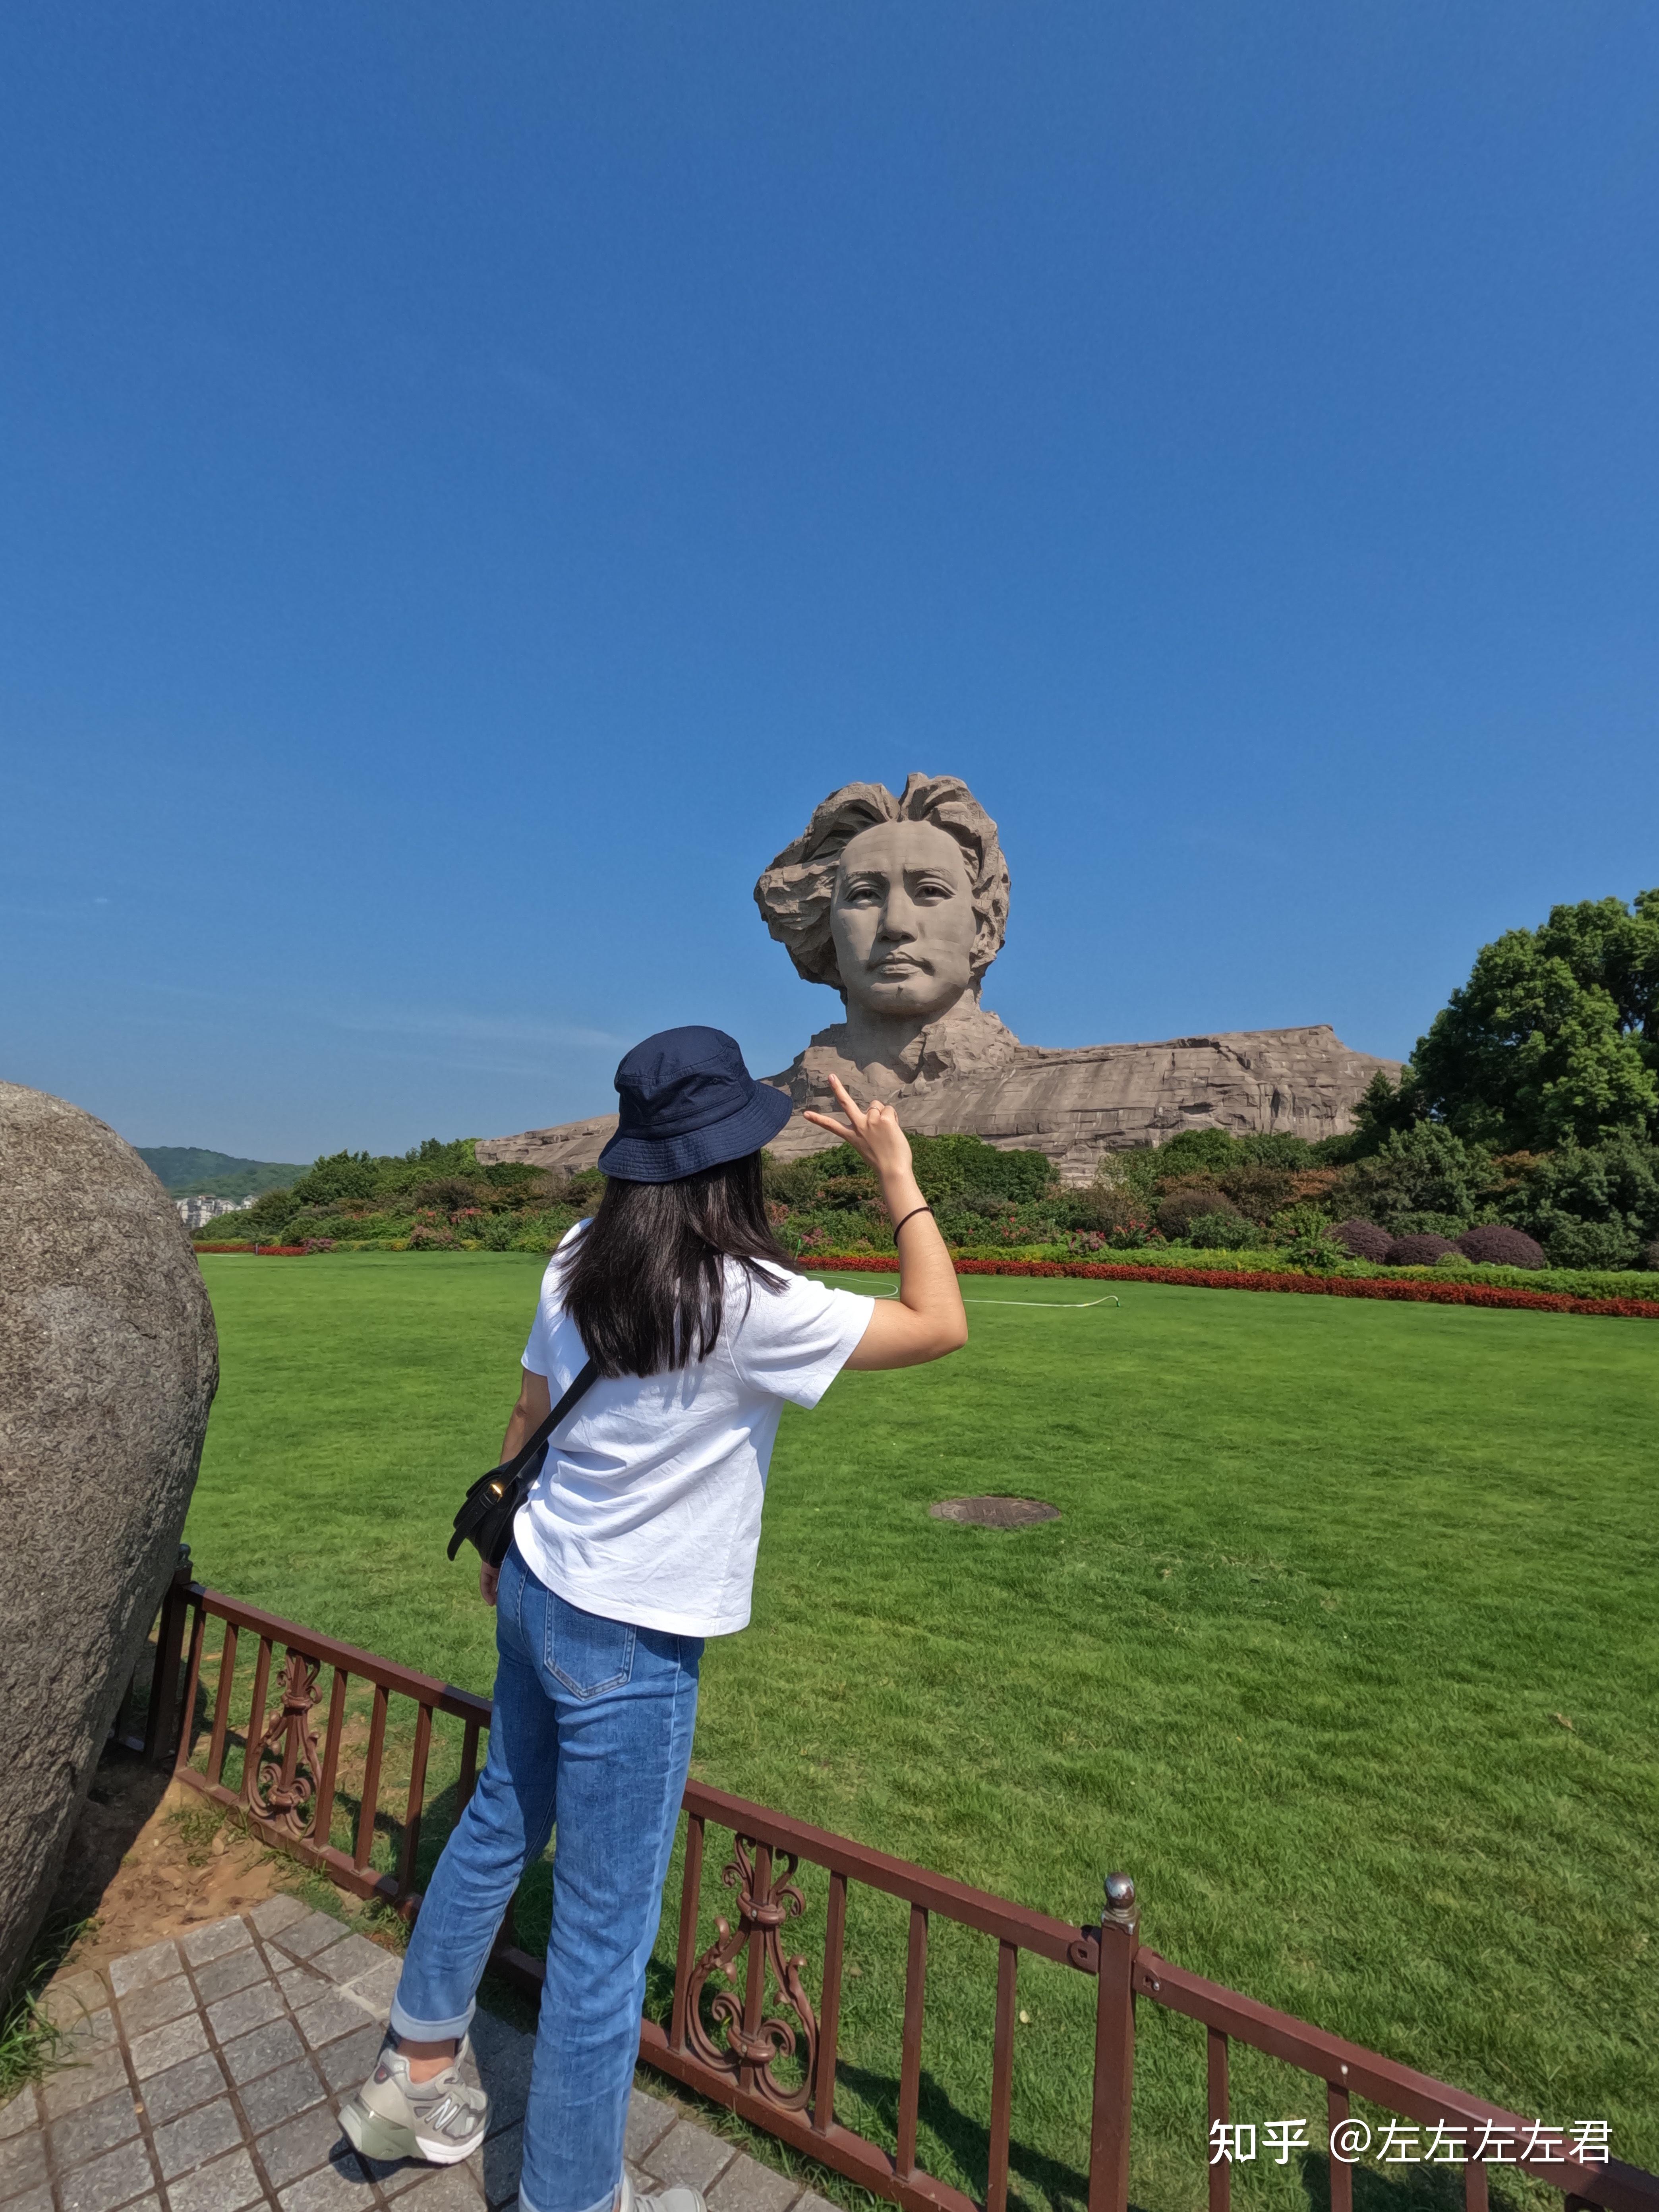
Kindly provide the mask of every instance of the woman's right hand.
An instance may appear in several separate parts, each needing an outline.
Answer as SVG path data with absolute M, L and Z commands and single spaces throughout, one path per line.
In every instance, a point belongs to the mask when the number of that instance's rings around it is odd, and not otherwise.
M 892 1108 L 878 1099 L 866 1109 L 860 1109 L 838 1077 L 831 1073 L 828 1079 L 847 1118 L 845 1121 L 809 1109 L 802 1117 L 852 1146 L 880 1177 L 884 1189 L 889 1180 L 913 1175 L 912 1156 L 908 1140 Z
M 837 1077 L 829 1078 L 847 1121 L 809 1111 L 803 1117 L 851 1145 L 876 1171 L 898 1237 L 899 1291 L 896 1300 L 877 1304 L 864 1336 L 846 1363 L 853 1369 L 889 1369 L 927 1362 L 962 1347 L 968 1341 L 967 1322 L 952 1261 L 915 1178 L 909 1142 L 892 1108 L 879 1101 L 860 1110 Z

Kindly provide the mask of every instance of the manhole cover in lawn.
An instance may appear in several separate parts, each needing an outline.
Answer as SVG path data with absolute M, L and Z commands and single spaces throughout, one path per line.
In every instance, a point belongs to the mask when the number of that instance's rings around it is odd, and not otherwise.
M 981 1496 L 942 1500 L 929 1506 L 931 1517 L 996 1528 L 1014 1528 L 1060 1517 L 1058 1509 L 1038 1500 L 999 1496 Z

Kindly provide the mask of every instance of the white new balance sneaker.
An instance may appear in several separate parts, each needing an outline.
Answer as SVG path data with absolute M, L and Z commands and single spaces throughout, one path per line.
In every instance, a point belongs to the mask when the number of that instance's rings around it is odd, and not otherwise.
M 464 2038 L 453 2063 L 431 2079 L 417 2083 L 410 2080 L 409 2063 L 389 2037 L 381 2048 L 374 2073 L 341 2111 L 343 2128 L 356 2148 L 365 2155 L 382 2161 L 416 2159 L 439 2165 L 458 2164 L 478 2148 L 487 2133 L 489 2106 L 487 2094 L 460 2081 L 459 2069 L 470 2047 Z
M 676 2185 L 646 2195 L 636 2193 L 624 2170 L 615 2212 L 707 2212 L 705 2199 L 698 2191 L 685 2185 Z

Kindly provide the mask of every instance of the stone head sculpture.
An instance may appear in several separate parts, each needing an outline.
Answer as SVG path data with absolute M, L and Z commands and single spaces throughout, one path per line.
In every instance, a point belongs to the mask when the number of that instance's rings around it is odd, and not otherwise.
M 851 783 L 830 795 L 817 807 L 805 832 L 781 852 L 757 882 L 755 896 L 772 936 L 785 945 L 799 975 L 839 990 L 853 1028 L 909 1034 L 978 998 L 981 980 L 1004 943 L 1009 900 L 1009 877 L 994 823 L 959 779 L 910 775 L 902 796 L 878 784 Z

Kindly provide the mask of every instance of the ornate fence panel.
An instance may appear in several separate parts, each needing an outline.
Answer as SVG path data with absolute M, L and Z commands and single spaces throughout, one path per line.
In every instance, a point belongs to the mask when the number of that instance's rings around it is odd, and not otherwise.
M 434 1716 L 448 1715 L 464 1725 L 457 1810 L 464 1805 L 477 1777 L 480 1735 L 490 1726 L 490 1701 L 207 1589 L 180 1573 L 164 1599 L 143 1745 L 147 1756 L 173 1765 L 176 1778 L 240 1815 L 264 1841 L 292 1854 L 358 1896 L 380 1898 L 411 1918 L 420 1902 L 415 1882 Z M 390 1704 L 395 1695 L 414 1706 L 414 1740 L 401 1820 L 402 1840 L 395 1869 L 376 1871 L 370 1863 L 380 1802 Z M 353 1846 L 345 1851 L 331 1842 L 350 1687 L 354 1681 L 370 1689 L 371 1711 Z M 211 1621 L 223 1626 L 205 1765 L 200 1772 L 191 1763 L 193 1720 Z M 257 1647 L 246 1726 L 232 1730 L 238 1656 L 250 1643 Z M 233 1733 L 245 1747 L 240 1787 L 233 1790 L 222 1779 Z M 319 1736 L 317 1724 L 325 1670 L 330 1670 L 327 1704 Z
M 985 2212 L 1006 2212 L 1018 1957 L 1030 1953 L 1093 1979 L 1096 1992 L 1087 2212 L 1127 2212 L 1137 1998 L 1189 2017 L 1206 2029 L 1208 2124 L 1229 2124 L 1231 2046 L 1237 2041 L 1302 2069 L 1323 2089 L 1329 2128 L 1350 2124 L 1354 2097 L 1460 2143 L 1466 2212 L 1486 2212 L 1489 2165 L 1510 2164 L 1563 2195 L 1566 2211 L 1659 2212 L 1659 2177 L 1625 2163 L 1582 2155 L 1533 2122 L 1191 1973 L 1140 1946 L 1133 1884 L 1122 1874 L 1108 1876 L 1100 1923 L 1080 1929 L 730 1795 L 691 1782 L 683 1801 L 688 1826 L 670 2024 L 642 2021 L 641 2061 L 909 2212 L 979 2212 L 973 2200 L 920 2166 L 916 2155 L 929 1932 L 934 1920 L 951 1921 L 997 1945 Z M 490 1702 L 202 1588 L 181 1569 L 163 1602 L 143 1750 L 191 1786 L 244 1817 L 252 1832 L 361 1896 L 382 1898 L 412 1919 L 421 1902 L 414 1881 L 434 1715 L 463 1724 L 457 1814 L 471 1792 Z M 848 1887 L 860 1883 L 908 1906 L 896 2142 L 892 2153 L 837 2121 L 834 2107 Z M 396 1869 L 371 1868 L 391 1699 L 412 1702 L 415 1727 Z M 330 1841 L 346 1724 L 348 1685 L 367 1684 L 373 1694 L 353 1850 Z M 223 1784 L 240 1647 L 258 1638 L 239 1791 Z M 190 1764 L 208 1622 L 223 1624 L 204 1770 Z M 804 1917 L 805 1869 L 823 1878 L 826 1926 L 821 1960 L 791 1948 L 791 1926 Z M 720 1869 L 714 1941 L 699 1948 L 709 1825 L 732 1833 L 732 1852 Z M 526 1989 L 540 1988 L 543 1964 L 517 1944 L 510 1908 L 495 1953 L 496 1966 Z M 1352 2164 L 1329 2160 L 1331 2212 L 1352 2212 Z M 1230 2165 L 1209 2165 L 1209 2212 L 1230 2212 Z M 316 1725 L 325 1669 L 332 1670 L 320 1740 Z

